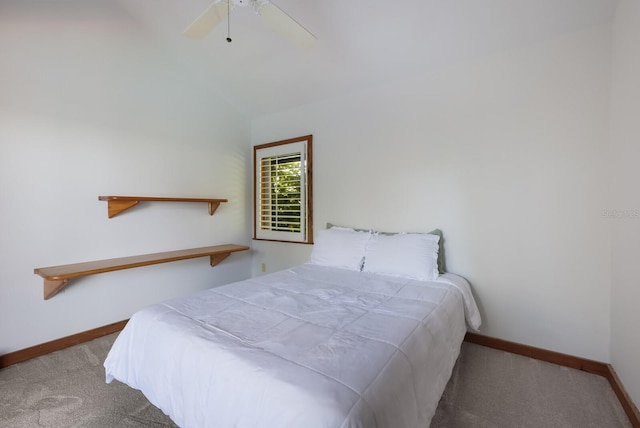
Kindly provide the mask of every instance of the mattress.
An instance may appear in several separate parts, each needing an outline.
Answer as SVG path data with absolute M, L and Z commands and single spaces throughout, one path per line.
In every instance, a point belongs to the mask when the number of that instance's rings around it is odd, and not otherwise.
M 104 363 L 107 383 L 115 379 L 143 392 L 150 402 L 161 409 L 179 426 L 199 428 L 212 427 L 384 427 L 403 428 L 428 427 L 457 358 L 468 325 L 477 330 L 481 319 L 467 282 L 459 276 L 447 274 L 429 282 L 305 264 L 294 268 L 215 288 L 147 307 L 134 314 L 115 342 Z

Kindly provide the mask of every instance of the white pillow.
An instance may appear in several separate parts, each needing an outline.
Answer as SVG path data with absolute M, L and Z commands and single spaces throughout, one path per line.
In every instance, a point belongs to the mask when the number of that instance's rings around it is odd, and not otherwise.
M 365 262 L 363 271 L 388 275 L 397 276 L 426 281 L 435 280 L 439 275 L 437 262 L 440 236 L 428 234 L 407 234 L 385 235 L 375 234 L 367 243 L 365 254 Z
M 318 231 L 310 258 L 310 263 L 318 265 L 335 267 L 359 271 L 361 270 L 364 259 L 365 249 L 365 245 L 371 236 L 371 232 L 367 231 L 357 231 L 347 228 L 332 227 L 332 228 Z

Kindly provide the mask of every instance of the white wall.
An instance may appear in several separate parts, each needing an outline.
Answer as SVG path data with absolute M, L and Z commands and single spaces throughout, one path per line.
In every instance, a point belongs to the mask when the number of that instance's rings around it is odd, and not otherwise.
M 638 303 L 640 299 L 640 209 L 640 193 L 637 188 L 640 183 L 640 125 L 638 118 L 640 111 L 640 3 L 634 0 L 622 0 L 614 22 L 613 60 L 612 113 L 611 117 L 612 133 L 611 153 L 612 157 L 612 197 L 610 208 L 615 215 L 609 220 L 612 224 L 612 244 L 611 355 L 612 363 L 629 394 L 636 404 L 640 403 L 640 338 L 638 332 Z
M 603 361 L 609 361 L 610 238 L 607 221 L 601 214 L 606 205 L 607 179 L 607 147 L 610 81 L 610 26 L 604 26 L 405 80 L 352 95 L 252 120 L 252 144 L 256 144 L 313 133 L 314 137 L 314 214 L 316 230 L 327 222 L 392 231 L 427 231 L 437 226 L 444 231 L 448 271 L 464 275 L 472 284 L 484 317 L 483 334 Z M 255 242 L 253 273 L 258 275 L 261 262 L 267 263 L 267 272 L 307 260 L 311 246 Z
M 84 1 L 48 2 L 3 2 L 0 11 L 0 204 L 0 355 L 124 319 L 142 306 L 177 295 L 250 276 L 250 252 L 235 254 L 213 269 L 204 258 L 73 279 L 63 291 L 48 301 L 43 301 L 43 280 L 33 273 L 33 268 L 226 243 L 249 244 L 250 210 L 247 206 L 247 181 L 250 177 L 249 123 L 173 61 L 157 44 L 138 33 L 136 25 L 112 2 Z M 106 203 L 97 201 L 98 196 L 110 194 L 229 198 L 211 218 L 205 204 L 145 204 L 108 220 Z

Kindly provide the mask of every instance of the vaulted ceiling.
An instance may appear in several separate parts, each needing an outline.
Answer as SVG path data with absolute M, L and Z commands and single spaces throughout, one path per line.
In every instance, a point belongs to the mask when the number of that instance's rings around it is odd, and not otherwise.
M 614 15 L 617 0 L 415 0 L 393 1 L 361 0 L 272 0 L 317 37 L 317 43 L 310 49 L 301 50 L 293 46 L 261 21 L 249 6 L 233 9 L 230 16 L 230 31 L 233 42 L 227 43 L 227 21 L 223 22 L 201 41 L 183 37 L 182 31 L 211 4 L 211 0 L 120 0 L 116 3 L 106 0 L 39 0 L 40 8 L 45 3 L 49 9 L 81 8 L 87 13 L 116 15 L 155 39 L 173 60 L 179 61 L 192 77 L 202 83 L 203 90 L 216 92 L 250 117 L 284 110 L 307 103 L 441 68 L 454 64 L 608 22 Z

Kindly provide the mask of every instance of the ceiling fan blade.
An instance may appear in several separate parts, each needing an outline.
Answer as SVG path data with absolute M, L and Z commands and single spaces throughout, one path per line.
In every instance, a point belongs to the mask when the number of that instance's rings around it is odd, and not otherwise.
M 261 5 L 258 11 L 259 16 L 264 20 L 264 22 L 290 41 L 295 45 L 301 48 L 309 48 L 315 43 L 316 37 L 283 11 L 271 2 L 266 2 Z
M 229 9 L 229 5 L 228 0 L 221 0 L 221 1 L 214 3 L 204 12 L 183 32 L 185 36 L 195 39 L 202 39 L 219 23 L 227 17 Z

